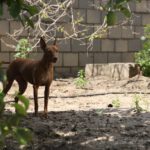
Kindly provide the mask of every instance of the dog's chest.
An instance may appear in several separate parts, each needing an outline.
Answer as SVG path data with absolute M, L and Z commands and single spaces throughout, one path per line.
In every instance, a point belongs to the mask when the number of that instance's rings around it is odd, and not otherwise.
M 32 75 L 33 84 L 45 85 L 46 84 L 50 82 L 51 82 L 51 81 L 53 78 L 53 71 L 51 67 L 49 70 L 44 70 L 44 71 L 40 69 L 36 69 L 35 67 L 35 71 L 34 69 Z

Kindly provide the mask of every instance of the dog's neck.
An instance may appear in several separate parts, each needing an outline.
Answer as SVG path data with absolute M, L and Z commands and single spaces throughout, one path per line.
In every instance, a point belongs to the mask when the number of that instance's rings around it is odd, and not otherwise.
M 53 69 L 53 64 L 51 59 L 50 61 L 50 58 L 46 56 L 46 55 L 45 53 L 40 61 L 40 67 L 41 67 L 47 70 L 47 71 L 51 69 Z

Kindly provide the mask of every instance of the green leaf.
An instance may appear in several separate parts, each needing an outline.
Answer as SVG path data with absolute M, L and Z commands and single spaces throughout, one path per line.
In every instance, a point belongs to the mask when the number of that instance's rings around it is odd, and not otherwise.
M 9 134 L 10 132 L 9 128 L 6 123 L 2 123 L 0 126 L 0 130 L 1 130 L 3 136 L 5 136 Z
M 107 25 L 110 26 L 115 25 L 117 18 L 115 12 L 111 11 L 109 11 L 106 17 L 107 19 Z
M 25 21 L 27 24 L 28 25 L 32 27 L 33 29 L 34 27 L 34 25 L 32 20 L 31 19 L 30 20 L 28 16 L 24 16 L 25 20 Z
M 24 105 L 26 110 L 28 109 L 29 105 L 29 101 L 26 97 L 22 95 L 18 95 L 19 100 L 22 102 L 23 102 Z
M 130 18 L 131 17 L 131 13 L 129 9 L 125 7 L 121 7 L 120 11 L 126 16 L 124 17 Z
M 115 1 L 117 5 L 125 2 L 127 0 L 117 0 Z
M 31 5 L 33 6 L 24 4 L 23 7 L 23 9 L 30 13 L 31 17 L 32 16 L 38 13 L 39 12 L 37 8 L 38 7 Z
M 30 130 L 26 128 L 15 128 L 14 131 L 14 135 L 16 139 L 17 137 L 18 142 L 22 145 L 26 145 L 31 141 L 32 137 Z
M 11 116 L 7 121 L 7 125 L 11 128 L 13 126 L 18 126 L 19 124 L 20 119 L 19 121 L 20 118 L 21 117 L 15 114 Z
M 23 116 L 27 115 L 26 114 L 26 109 L 21 105 L 17 103 L 16 102 L 13 106 L 15 107 L 16 111 L 17 114 Z
M 13 0 L 10 4 L 9 9 L 9 11 L 11 15 L 13 18 L 17 18 L 21 10 L 21 5 L 18 3 L 20 2 L 14 1 Z

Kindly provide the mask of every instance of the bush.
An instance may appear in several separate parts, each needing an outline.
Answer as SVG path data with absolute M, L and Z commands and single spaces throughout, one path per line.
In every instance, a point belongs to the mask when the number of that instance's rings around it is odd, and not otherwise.
M 150 77 L 150 25 L 147 25 L 144 29 L 144 36 L 141 37 L 141 39 L 143 42 L 143 46 L 142 50 L 138 51 L 140 52 L 135 53 L 135 62 L 140 65 L 141 68 L 144 76 L 146 76 Z
M 16 47 L 16 51 L 15 49 L 16 53 L 14 56 L 16 58 L 27 58 L 29 52 L 32 51 L 32 47 L 28 40 L 26 39 L 20 39 Z
M 20 123 L 21 119 L 25 116 L 29 105 L 29 100 L 24 97 L 25 96 L 18 95 L 19 99 L 21 103 L 19 104 L 16 103 L 12 106 L 16 109 L 16 113 L 11 116 L 7 116 L 7 117 L 3 114 L 4 112 L 5 105 L 4 98 L 4 94 L 2 93 L 0 93 L 0 149 L 3 149 L 6 145 L 6 143 L 5 142 L 7 138 L 12 137 L 16 139 L 18 141 L 19 145 L 27 145 L 31 140 L 32 139 L 30 130 L 26 128 L 22 127 L 20 127 Z

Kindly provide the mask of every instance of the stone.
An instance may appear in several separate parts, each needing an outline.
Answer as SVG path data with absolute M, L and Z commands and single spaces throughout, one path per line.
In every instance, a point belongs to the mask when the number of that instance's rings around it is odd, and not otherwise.
M 105 64 L 87 64 L 85 68 L 85 73 L 86 77 L 104 76 L 107 76 L 114 79 L 119 80 L 127 79 L 132 77 L 138 74 L 139 72 L 138 68 L 139 69 L 137 64 L 133 63 L 107 63 L 109 64 L 103 63 Z

